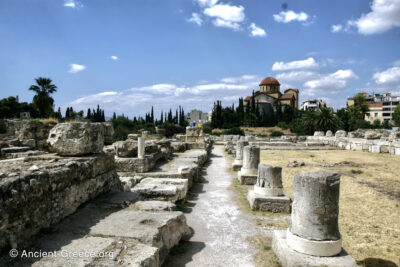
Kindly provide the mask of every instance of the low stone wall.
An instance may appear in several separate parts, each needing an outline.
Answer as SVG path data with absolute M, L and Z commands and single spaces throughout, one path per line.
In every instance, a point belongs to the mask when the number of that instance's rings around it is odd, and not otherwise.
M 325 136 L 323 132 L 318 132 L 313 136 L 307 137 L 307 141 L 314 142 L 321 142 L 326 145 L 339 148 L 340 149 L 356 151 L 362 151 L 374 153 L 388 153 L 396 155 L 400 155 L 400 139 L 398 139 L 398 132 L 391 132 L 383 130 L 357 130 L 359 131 L 351 132 L 347 133 L 343 131 L 336 132 L 335 136 Z
M 31 241 L 32 237 L 42 229 L 50 226 L 76 211 L 79 206 L 89 200 L 103 193 L 113 190 L 123 190 L 115 168 L 114 156 L 101 154 L 77 158 L 65 158 L 54 156 L 25 158 L 24 160 L 0 162 L 0 251 L 10 247 L 22 247 Z

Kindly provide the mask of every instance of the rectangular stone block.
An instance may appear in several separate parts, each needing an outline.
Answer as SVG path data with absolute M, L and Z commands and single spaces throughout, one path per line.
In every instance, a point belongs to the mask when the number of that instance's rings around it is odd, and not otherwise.
M 339 255 L 331 257 L 320 257 L 303 254 L 293 250 L 294 249 L 289 248 L 286 242 L 286 230 L 274 230 L 272 240 L 272 248 L 274 252 L 282 266 L 287 267 L 312 266 L 339 267 L 356 267 L 357 265 L 355 260 L 343 249 Z
M 247 185 L 255 185 L 257 181 L 257 175 L 243 174 L 242 175 L 240 170 L 238 173 L 238 179 L 240 182 L 240 184 Z
M 378 145 L 370 145 L 369 148 L 369 152 L 374 153 L 380 153 L 380 146 Z
M 234 171 L 238 171 L 242 168 L 242 164 L 235 164 L 235 162 L 232 166 L 232 168 Z
M 252 190 L 249 190 L 247 197 L 248 202 L 249 200 L 250 208 L 253 210 L 267 211 L 271 212 L 280 213 L 290 213 L 290 199 L 287 195 L 279 196 L 266 196 L 258 194 Z

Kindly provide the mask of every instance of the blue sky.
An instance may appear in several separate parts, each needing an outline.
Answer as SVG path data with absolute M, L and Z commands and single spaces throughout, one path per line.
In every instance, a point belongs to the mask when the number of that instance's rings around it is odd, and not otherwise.
M 186 111 L 196 107 L 209 112 L 215 100 L 222 100 L 224 105 L 236 104 L 238 97 L 250 95 L 252 90 L 257 90 L 259 82 L 266 76 L 274 76 L 280 81 L 282 90 L 289 88 L 300 88 L 300 101 L 322 97 L 334 108 L 345 106 L 346 98 L 360 91 L 400 93 L 400 0 L 353 0 L 323 1 L 317 0 L 289 1 L 263 0 L 255 1 L 231 0 L 0 0 L 0 98 L 18 94 L 21 101 L 32 101 L 33 94 L 27 90 L 37 76 L 50 77 L 59 88 L 54 95 L 56 107 L 72 106 L 77 110 L 96 106 L 98 102 L 110 116 L 113 111 L 131 116 L 144 114 L 154 105 L 157 112 L 182 105 Z

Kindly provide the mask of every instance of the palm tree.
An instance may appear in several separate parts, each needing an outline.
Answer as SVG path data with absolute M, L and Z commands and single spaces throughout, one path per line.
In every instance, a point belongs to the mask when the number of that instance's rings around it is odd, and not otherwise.
M 336 127 L 337 122 L 333 113 L 332 109 L 324 107 L 316 114 L 316 117 L 314 123 L 316 130 L 321 131 L 334 130 Z
M 53 84 L 52 83 L 52 79 L 40 77 L 35 79 L 37 85 L 31 85 L 29 89 L 33 91 L 37 94 L 33 97 L 33 103 L 34 105 L 39 111 L 40 116 L 43 118 L 49 117 L 53 111 L 54 99 L 49 95 L 57 91 L 57 86 Z

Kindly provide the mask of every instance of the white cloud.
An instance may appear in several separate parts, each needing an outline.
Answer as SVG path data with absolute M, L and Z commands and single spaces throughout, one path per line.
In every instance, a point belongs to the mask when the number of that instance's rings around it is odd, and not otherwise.
M 205 6 L 215 6 L 213 5 L 217 4 L 218 0 L 195 0 L 200 4 L 198 5 Z
M 203 11 L 205 15 L 219 19 L 231 22 L 241 22 L 245 20 L 244 7 L 242 6 L 234 6 L 226 4 L 218 4 L 207 8 Z
M 87 67 L 83 65 L 75 64 L 70 64 L 70 68 L 69 72 L 71 73 L 75 73 L 85 70 Z
M 194 23 L 198 25 L 199 26 L 201 26 L 203 22 L 203 21 L 201 17 L 198 13 L 192 13 L 192 14 L 191 18 L 187 19 L 188 22 Z
M 250 36 L 257 37 L 257 36 L 261 37 L 266 36 L 266 34 L 265 30 L 259 27 L 254 23 L 251 23 L 249 27 L 250 31 Z
M 275 62 L 272 67 L 272 70 L 275 71 L 282 71 L 300 69 L 315 69 L 319 67 L 319 65 L 315 60 L 314 58 L 310 57 L 308 59 L 296 61 L 288 62 L 287 63 L 283 62 Z
M 315 96 L 329 94 L 336 94 L 346 89 L 347 84 L 348 80 L 353 79 L 357 79 L 358 77 L 352 70 L 348 69 L 344 70 L 339 70 L 333 73 L 327 74 L 319 74 L 318 78 L 304 82 L 304 86 L 307 88 L 301 93 L 308 96 Z
M 261 79 L 259 76 L 255 75 L 241 75 L 243 76 L 233 77 L 228 77 L 221 79 L 222 82 L 227 83 L 254 83 L 255 81 L 256 85 Z
M 256 75 L 244 75 L 236 77 L 229 77 L 221 79 L 221 82 L 211 82 L 204 84 L 197 83 L 189 86 L 181 86 L 174 84 L 164 83 L 156 84 L 140 87 L 134 87 L 129 89 L 118 91 L 106 91 L 91 95 L 83 96 L 69 103 L 64 106 L 72 106 L 77 110 L 85 110 L 94 107 L 98 104 L 108 113 L 117 112 L 118 114 L 125 113 L 125 115 L 142 115 L 150 110 L 151 106 L 154 106 L 157 116 L 161 110 L 167 111 L 170 108 L 174 109 L 180 105 L 187 111 L 197 108 L 207 112 L 211 110 L 213 103 L 217 100 L 223 100 L 223 105 L 230 105 L 233 103 L 237 104 L 239 96 L 244 97 L 251 94 L 252 90 L 257 90 L 261 78 Z
M 317 78 L 319 74 L 313 71 L 289 71 L 291 72 L 280 73 L 275 77 L 279 80 L 286 81 L 303 82 L 308 80 Z
M 232 29 L 236 30 L 240 30 L 241 28 L 240 24 L 235 22 L 223 20 L 223 19 L 218 18 L 214 20 L 213 21 L 213 25 L 217 27 L 231 28 Z
M 119 59 L 118 56 L 111 56 L 110 58 L 113 60 L 118 60 Z
M 309 15 L 304 12 L 301 12 L 297 13 L 291 10 L 287 11 L 282 11 L 278 14 L 274 14 L 273 17 L 276 22 L 280 22 L 287 23 L 294 21 L 304 22 L 308 20 L 309 16 Z
M 336 33 L 342 31 L 343 27 L 342 25 L 338 24 L 336 25 L 332 25 L 331 30 L 332 33 Z
M 380 85 L 389 86 L 393 86 L 393 85 L 399 88 L 400 88 L 400 67 L 393 67 L 380 72 L 378 72 L 374 73 L 373 78 L 374 79 L 376 84 Z
M 371 11 L 366 14 L 362 14 L 361 17 L 355 20 L 349 20 L 348 23 L 349 26 L 353 26 L 357 28 L 359 33 L 365 35 L 381 33 L 385 32 L 395 27 L 400 27 L 400 0 L 373 0 L 371 7 Z
M 75 0 L 64 0 L 64 6 L 66 7 L 75 8 L 79 8 L 83 7 L 83 3 L 82 5 L 79 1 Z

